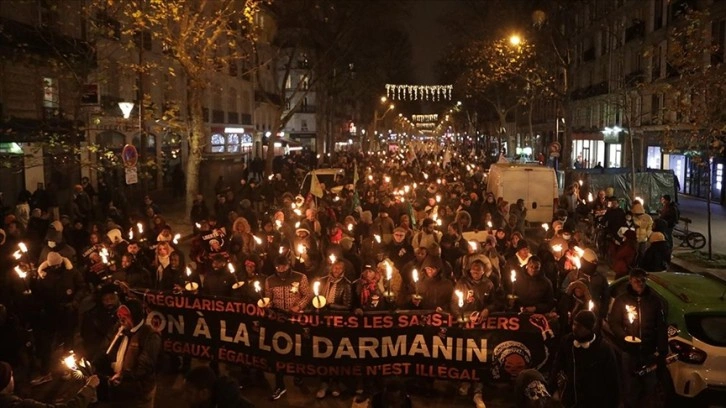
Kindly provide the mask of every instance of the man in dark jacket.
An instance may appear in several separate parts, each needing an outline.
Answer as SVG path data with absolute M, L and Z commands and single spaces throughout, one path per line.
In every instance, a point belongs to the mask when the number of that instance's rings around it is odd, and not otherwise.
M 190 408 L 254 408 L 252 403 L 240 395 L 238 383 L 235 380 L 227 376 L 217 376 L 213 370 L 207 366 L 200 366 L 194 368 L 187 373 L 185 377 L 184 398 Z
M 590 248 L 584 250 L 583 254 L 580 258 L 581 264 L 580 268 L 572 270 L 567 276 L 563 284 L 565 288 L 571 283 L 579 280 L 586 284 L 595 304 L 595 311 L 600 318 L 605 318 L 609 304 L 608 283 L 606 276 L 597 270 L 598 262 L 597 254 Z
M 647 272 L 636 267 L 630 272 L 629 283 L 626 292 L 616 298 L 612 306 L 608 319 L 608 323 L 616 340 L 623 351 L 623 359 L 625 402 L 625 407 L 633 407 L 642 406 L 644 401 L 652 398 L 658 381 L 657 370 L 641 376 L 636 373 L 644 366 L 657 363 L 660 369 L 665 369 L 665 361 L 668 351 L 667 332 L 664 307 L 659 297 L 646 285 L 647 279 Z M 638 343 L 634 342 L 633 337 L 639 339 Z
M 546 313 L 551 311 L 554 306 L 554 293 L 551 283 L 541 272 L 541 260 L 536 256 L 531 256 L 526 265 L 526 274 L 517 274 L 515 282 L 513 282 L 513 293 L 517 299 L 515 304 L 522 312 L 533 313 Z
M 108 380 L 109 387 L 108 391 L 110 407 L 141 408 L 153 408 L 156 390 L 156 379 L 157 367 L 161 345 L 161 337 L 152 327 L 145 323 L 145 315 L 142 303 L 134 298 L 119 307 L 117 313 L 120 324 L 119 331 L 107 351 L 108 365 L 102 365 L 100 369 L 106 369 L 110 376 Z
M 412 283 L 415 292 L 419 294 L 421 298 L 412 298 L 414 308 L 425 310 L 449 311 L 454 287 L 453 282 L 442 275 L 443 265 L 443 261 L 438 257 L 430 255 L 423 265 L 424 275 L 422 280 L 419 283 L 416 291 L 416 285 Z
M 665 222 L 665 227 L 662 232 L 664 234 L 669 247 L 672 251 L 673 244 L 672 235 L 673 229 L 679 221 L 679 213 L 676 204 L 672 203 L 671 195 L 666 194 L 662 196 L 660 201 L 663 206 L 660 211 L 659 218 Z
M 572 332 L 564 337 L 554 360 L 551 377 L 552 388 L 558 391 L 560 399 L 566 407 L 585 407 L 614 408 L 620 405 L 620 393 L 619 374 L 620 370 L 614 348 L 610 343 L 601 336 L 597 326 L 598 319 L 594 313 L 588 310 L 583 310 L 575 315 L 572 325 Z
M 406 241 L 406 232 L 402 227 L 398 227 L 393 230 L 393 239 L 386 247 L 387 255 L 397 269 L 402 270 L 405 265 L 410 261 L 414 259 L 414 251 L 412 245 Z
M 201 284 L 199 292 L 201 294 L 215 296 L 230 296 L 234 278 L 231 274 L 228 268 L 228 260 L 223 254 L 215 254 L 212 258 L 212 269 L 206 273 Z

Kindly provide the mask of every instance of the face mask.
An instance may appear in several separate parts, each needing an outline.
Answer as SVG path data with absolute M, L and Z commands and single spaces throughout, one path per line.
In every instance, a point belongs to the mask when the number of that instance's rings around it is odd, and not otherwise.
M 54 241 L 48 241 L 48 246 L 51 248 L 55 248 L 56 246 L 56 242 Z

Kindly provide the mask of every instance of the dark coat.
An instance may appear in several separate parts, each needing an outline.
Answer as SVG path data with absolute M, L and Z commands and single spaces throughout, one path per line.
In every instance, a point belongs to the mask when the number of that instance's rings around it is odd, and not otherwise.
M 635 357 L 636 364 L 643 364 L 651 362 L 653 354 L 657 351 L 664 356 L 668 354 L 667 330 L 664 305 L 658 296 L 654 293 L 650 287 L 646 287 L 643 293 L 639 295 L 628 285 L 626 292 L 616 298 L 612 306 L 608 319 L 608 323 L 616 340 L 625 352 Z M 636 306 L 637 318 L 632 324 L 628 320 L 625 308 L 625 305 Z M 635 335 L 643 341 L 638 347 L 634 347 L 625 341 L 625 337 L 629 335 Z
M 652 242 L 649 247 L 645 251 L 639 263 L 641 268 L 649 272 L 661 272 L 667 270 L 670 263 L 671 254 L 668 245 L 666 241 Z
M 587 349 L 580 347 L 575 347 L 573 343 L 574 338 L 572 334 L 568 334 L 562 341 L 552 367 L 551 381 L 554 389 L 565 389 L 561 394 L 562 402 L 565 407 L 575 407 L 614 408 L 619 406 L 620 400 L 620 370 L 614 347 L 598 333 Z M 558 385 L 556 380 L 564 375 L 564 387 Z
M 335 295 L 334 302 L 331 303 L 328 295 L 330 288 L 334 281 L 331 276 L 328 275 L 320 279 L 320 295 L 325 296 L 327 298 L 326 308 L 331 310 L 342 311 L 350 311 L 352 307 L 352 297 L 353 299 L 352 290 L 353 290 L 351 281 L 344 276 L 343 275 L 335 285 Z
M 536 309 L 535 313 L 546 313 L 552 310 L 554 303 L 554 292 L 550 281 L 541 273 L 531 276 L 527 273 L 517 275 L 517 279 L 514 284 L 514 293 L 518 298 L 516 306 L 521 307 L 529 307 L 534 306 Z

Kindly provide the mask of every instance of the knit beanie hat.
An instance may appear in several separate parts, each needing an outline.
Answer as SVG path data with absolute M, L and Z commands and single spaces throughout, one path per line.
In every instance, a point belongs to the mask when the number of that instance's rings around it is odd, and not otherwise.
M 0 361 L 0 391 L 2 391 L 9 385 L 12 375 L 12 369 L 10 365 L 4 361 Z
M 117 314 L 120 316 L 126 314 L 128 318 L 129 316 L 135 326 L 144 319 L 144 311 L 143 304 L 139 300 L 135 299 L 129 299 L 122 305 L 118 309 Z
M 592 311 L 588 310 L 582 310 L 575 315 L 573 321 L 578 323 L 590 331 L 594 331 L 596 325 L 597 319 L 595 315 Z

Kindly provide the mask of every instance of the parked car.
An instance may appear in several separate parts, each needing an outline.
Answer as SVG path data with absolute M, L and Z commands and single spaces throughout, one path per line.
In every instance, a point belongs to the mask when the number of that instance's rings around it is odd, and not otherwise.
M 704 399 L 724 402 L 726 395 L 726 280 L 711 274 L 704 274 L 673 272 L 650 273 L 647 284 L 662 300 L 665 306 L 670 352 L 677 355 L 677 360 L 667 366 L 673 386 L 670 391 L 682 397 Z M 610 287 L 611 295 L 613 299 L 625 292 L 629 279 L 625 277 L 613 282 Z M 605 324 L 605 333 L 612 335 Z

